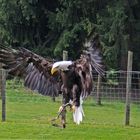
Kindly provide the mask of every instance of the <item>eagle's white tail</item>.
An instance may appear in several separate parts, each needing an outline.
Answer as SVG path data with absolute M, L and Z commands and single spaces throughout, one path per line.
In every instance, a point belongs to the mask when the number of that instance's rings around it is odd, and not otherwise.
M 80 106 L 75 108 L 75 110 L 73 114 L 73 118 L 75 123 L 79 125 L 80 123 L 81 121 L 82 123 L 83 117 L 84 115 L 85 117 L 82 105 L 83 102 L 81 97 L 80 99 Z

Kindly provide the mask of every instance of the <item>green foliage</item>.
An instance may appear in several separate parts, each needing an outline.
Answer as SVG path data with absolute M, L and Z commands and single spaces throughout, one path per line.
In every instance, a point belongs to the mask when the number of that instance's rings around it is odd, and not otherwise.
M 79 50 L 80 52 L 83 46 L 82 45 L 83 42 L 80 41 L 85 39 L 84 38 L 86 37 L 86 30 L 84 28 L 86 27 L 84 27 L 86 23 L 84 22 L 80 22 L 82 23 L 77 23 L 69 30 L 64 30 L 62 34 L 61 34 L 56 46 L 54 52 L 56 57 L 57 56 L 62 55 L 62 51 L 65 50 L 70 50 L 70 53 L 68 53 L 74 57 L 72 58 L 76 58 L 78 54 L 79 53 L 75 54 L 75 51 L 79 52 L 77 51 Z M 73 48 L 72 49 L 72 50 L 69 49 Z
M 22 45 L 22 43 L 25 43 L 31 40 L 28 38 L 30 37 L 32 33 L 30 32 L 29 32 L 28 28 L 30 25 L 30 20 L 33 19 L 31 20 L 35 19 L 35 15 L 32 8 L 31 7 L 29 1 L 25 0 L 17 0 L 13 1 L 5 0 L 6 1 L 1 1 L 0 7 L 1 9 L 1 13 L 4 18 L 3 19 L 3 23 L 5 23 L 5 26 L 2 28 L 8 32 L 8 37 L 10 38 L 7 38 L 7 42 L 11 43 L 9 44 L 17 42 Z M 2 23 L 1 26 L 3 25 Z
M 117 76 L 118 76 L 115 70 L 113 69 L 111 69 L 111 70 L 107 72 L 106 77 L 107 77 L 106 80 L 107 78 L 107 83 L 110 85 L 118 85 L 119 84 L 118 80 L 119 80 Z
M 58 57 L 58 56 L 61 57 L 62 55 L 62 50 L 67 50 L 71 53 L 68 54 L 74 58 L 75 58 L 78 56 L 83 48 L 83 46 L 82 44 L 87 36 L 92 30 L 90 29 L 92 28 L 91 25 L 92 25 L 88 19 L 89 18 L 82 18 L 82 14 L 81 17 L 77 14 L 81 14 L 83 9 L 81 9 L 81 5 L 83 8 L 83 3 L 79 0 L 75 1 L 60 1 L 60 3 L 61 7 L 56 9 L 56 14 L 52 13 L 53 12 L 49 13 L 49 28 L 57 31 L 61 34 L 60 35 L 57 39 L 54 50 L 54 55 Z M 75 55 L 75 51 L 78 51 L 77 55 L 76 53 Z
M 106 61 L 108 65 L 106 66 L 109 68 L 113 68 L 117 69 L 118 65 L 118 58 L 120 51 L 121 40 L 121 36 L 124 34 L 128 34 L 125 32 L 125 28 L 127 16 L 125 13 L 125 11 L 124 6 L 122 1 L 118 1 L 117 3 L 110 3 L 110 4 L 106 6 L 106 9 L 97 14 L 97 24 L 101 25 L 97 29 L 98 32 L 102 32 L 100 33 L 104 36 L 102 36 L 102 42 L 104 49 L 103 47 L 104 52 L 104 56 Z
M 127 50 L 129 50 L 131 45 L 138 47 L 133 48 L 135 53 L 138 48 L 140 42 L 138 37 L 139 31 L 139 25 L 140 21 L 139 12 L 139 2 L 136 0 L 133 2 L 129 2 L 121 0 L 88 0 L 84 1 L 80 0 L 74 0 L 70 1 L 66 0 L 55 0 L 57 1 L 45 0 L 40 1 L 38 0 L 0 0 L 0 38 L 1 42 L 11 45 L 15 47 L 22 46 L 26 47 L 44 56 L 62 58 L 62 50 L 66 50 L 69 51 L 69 56 L 73 59 L 78 57 L 83 49 L 83 44 L 86 38 L 97 33 L 99 33 L 101 37 L 101 41 L 104 59 L 108 69 L 112 68 L 115 69 L 122 69 L 119 66 L 119 62 L 123 63 L 120 56 L 123 54 L 127 55 Z M 130 36 L 131 43 L 132 44 L 124 47 L 125 41 L 124 36 Z M 138 64 L 139 53 L 136 53 L 135 59 Z M 136 65 L 139 67 L 139 64 Z

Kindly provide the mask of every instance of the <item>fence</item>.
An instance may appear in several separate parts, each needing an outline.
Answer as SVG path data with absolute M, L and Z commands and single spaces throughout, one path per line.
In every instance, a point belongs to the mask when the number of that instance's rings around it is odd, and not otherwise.
M 125 109 L 126 103 L 127 83 L 127 76 L 128 72 L 124 71 L 108 71 L 110 72 L 106 72 L 105 77 L 103 78 L 100 77 L 96 74 L 93 75 L 94 83 L 94 89 L 90 97 L 89 97 L 94 103 L 104 105 L 104 103 L 110 103 L 110 105 L 113 105 L 113 103 L 118 103 L 116 104 L 123 103 Z M 17 78 L 15 78 L 10 75 L 6 76 L 8 77 L 6 84 L 6 96 L 5 93 L 5 89 L 4 84 L 5 86 L 5 82 L 3 79 L 2 85 L 3 83 L 2 93 L 3 91 L 2 96 L 2 121 L 5 121 L 6 117 L 6 107 L 8 111 L 9 110 L 10 110 L 11 105 L 9 105 L 9 102 L 25 103 L 28 102 L 38 103 L 38 100 L 41 100 L 41 103 L 45 103 L 48 100 L 47 97 L 38 96 L 36 97 L 37 94 L 35 94 L 31 91 L 30 90 L 26 90 L 23 85 L 23 81 Z M 128 73 L 132 76 L 131 89 L 130 104 L 140 105 L 140 72 L 136 71 L 132 71 Z M 59 101 L 61 101 L 61 95 L 59 98 Z M 3 78 L 4 76 L 4 70 L 3 73 Z M 30 94 L 25 94 L 27 93 L 32 93 Z M 124 110 L 122 110 L 125 114 L 124 108 Z M 29 112 L 25 113 L 28 114 Z M 7 98 L 7 103 L 6 101 Z
M 97 100 L 98 103 L 99 99 L 101 103 L 101 100 L 113 101 L 117 101 L 117 100 L 125 102 L 126 100 L 126 95 L 127 77 L 127 72 L 125 71 L 109 71 L 111 72 L 106 72 L 106 76 L 105 78 L 101 78 L 101 80 L 100 82 L 98 81 L 99 79 L 98 75 L 94 75 L 94 81 L 95 79 L 94 85 L 94 89 L 92 94 Z M 130 73 L 132 77 L 131 90 L 131 102 L 136 103 L 140 103 L 140 72 L 136 71 L 132 71 L 128 73 Z M 98 89 L 99 84 L 100 84 L 100 88 Z M 100 95 L 97 95 L 98 91 Z

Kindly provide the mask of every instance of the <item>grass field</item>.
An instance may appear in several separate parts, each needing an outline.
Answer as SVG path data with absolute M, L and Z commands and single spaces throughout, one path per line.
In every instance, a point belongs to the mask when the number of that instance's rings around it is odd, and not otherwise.
M 131 107 L 131 125 L 126 127 L 124 124 L 124 114 L 125 104 L 120 102 L 103 102 L 103 105 L 97 106 L 95 102 L 92 98 L 89 98 L 84 104 L 85 117 L 83 122 L 79 125 L 75 125 L 72 120 L 72 113 L 68 111 L 67 114 L 67 125 L 66 129 L 62 129 L 57 127 L 52 126 L 50 120 L 57 115 L 57 112 L 61 102 L 60 98 L 57 99 L 55 103 L 50 100 L 52 99 L 45 97 L 36 94 L 28 93 L 24 90 L 18 90 L 20 89 L 15 90 L 7 89 L 7 101 L 6 106 L 7 110 L 6 114 L 7 118 L 6 117 L 6 122 L 0 122 L 0 139 L 36 139 L 41 140 L 39 139 L 54 140 L 140 140 L 140 105 L 133 104 Z M 0 106 L 0 115 L 1 113 L 1 105 Z M 56 122 L 59 123 L 59 121 Z M 1 104 L 1 99 L 0 103 Z

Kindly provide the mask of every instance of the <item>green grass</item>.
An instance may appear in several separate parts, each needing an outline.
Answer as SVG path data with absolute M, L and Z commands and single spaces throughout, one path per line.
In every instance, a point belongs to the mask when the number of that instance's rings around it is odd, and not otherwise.
M 15 90 L 7 89 L 7 100 L 6 107 L 7 109 L 6 113 L 7 119 L 6 117 L 6 122 L 0 122 L 0 139 L 31 139 L 62 140 L 140 140 L 140 105 L 132 104 L 131 109 L 131 117 L 130 126 L 124 126 L 124 116 L 125 104 L 120 102 L 103 102 L 101 106 L 96 105 L 95 101 L 91 98 L 90 98 L 84 102 L 84 110 L 86 115 L 83 121 L 80 125 L 74 125 L 72 118 L 72 113 L 68 111 L 67 114 L 67 125 L 66 129 L 62 129 L 57 127 L 52 126 L 50 120 L 57 115 L 58 108 L 61 104 L 61 100 L 62 99 L 58 98 L 55 103 L 51 101 L 51 99 L 47 97 L 40 96 L 40 95 L 27 92 L 26 90 L 20 89 Z M 1 113 L 1 106 L 0 107 L 0 115 Z M 61 123 L 58 120 L 57 123 Z M 0 103 L 1 104 L 1 99 Z

